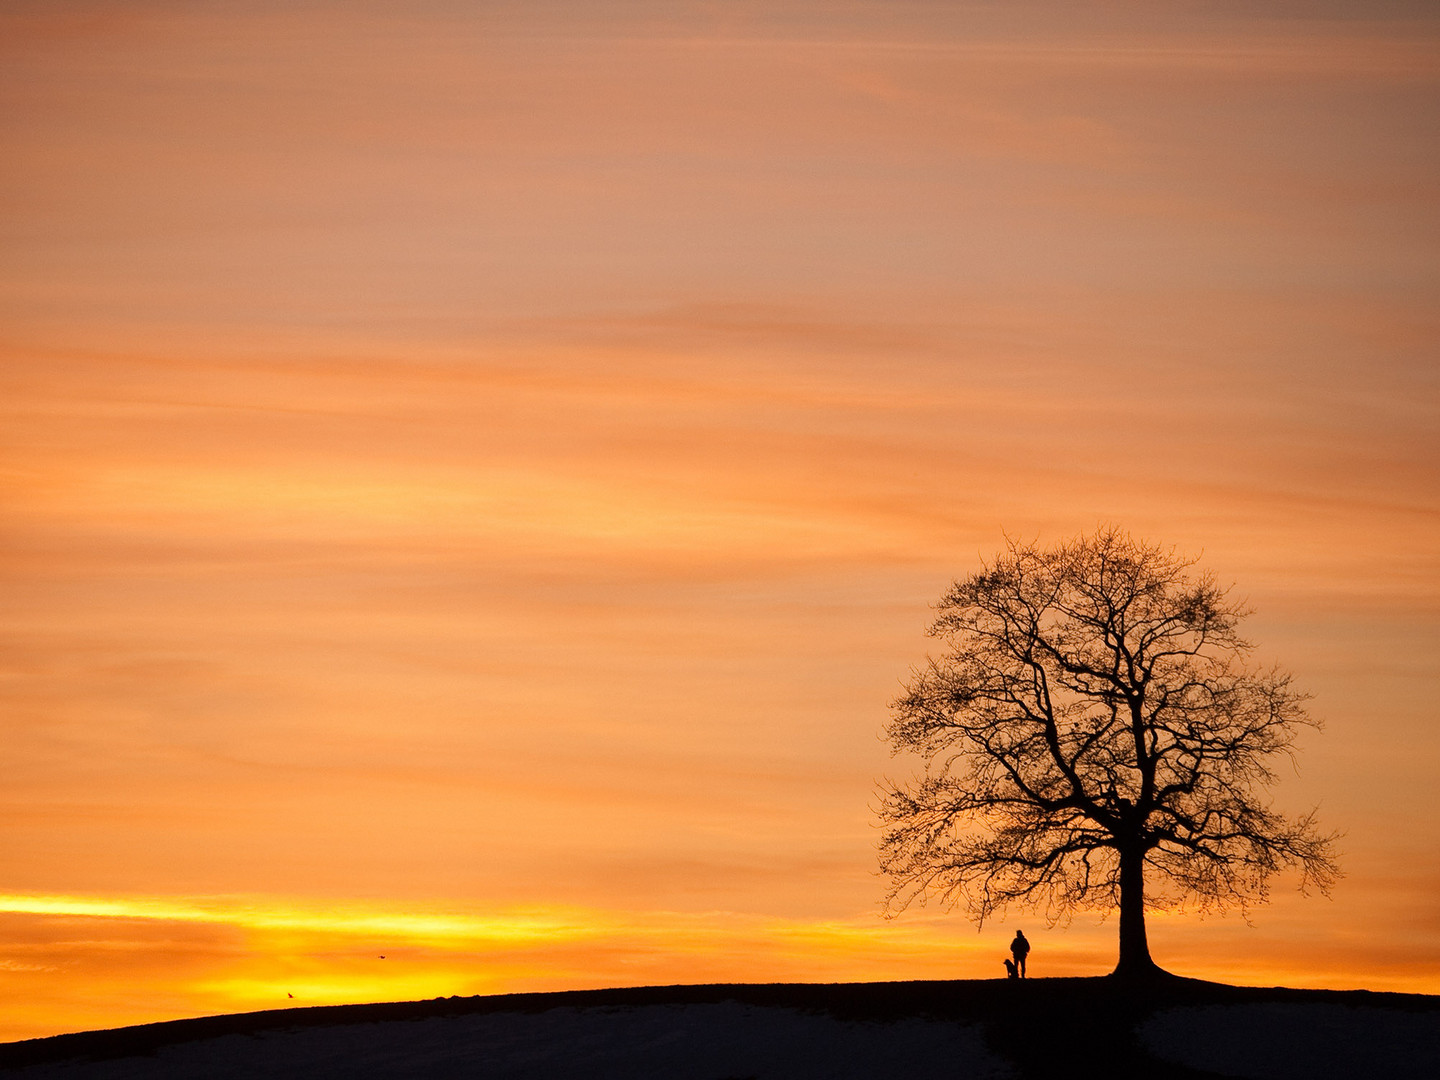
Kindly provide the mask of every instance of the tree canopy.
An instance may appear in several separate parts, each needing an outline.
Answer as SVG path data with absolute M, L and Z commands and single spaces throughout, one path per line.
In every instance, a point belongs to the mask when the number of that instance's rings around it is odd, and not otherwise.
M 946 649 L 913 674 L 885 729 L 893 751 L 924 758 L 924 774 L 882 787 L 880 862 L 891 883 L 886 906 L 891 913 L 928 898 L 964 906 L 980 922 L 1011 905 L 1042 910 L 1052 924 L 1082 909 L 1120 910 L 1119 975 L 1153 972 L 1145 926 L 1146 907 L 1242 908 L 1266 898 L 1269 879 L 1284 866 L 1299 868 L 1301 888 L 1327 891 L 1338 875 L 1331 835 L 1320 832 L 1313 810 L 1292 819 L 1272 809 L 1265 793 L 1275 781 L 1274 762 L 1292 757 L 1298 730 L 1318 727 L 1286 671 L 1251 664 L 1252 646 L 1237 631 L 1249 611 L 1191 559 L 1110 528 L 1045 549 L 1011 541 L 1005 552 L 942 596 L 930 632 Z

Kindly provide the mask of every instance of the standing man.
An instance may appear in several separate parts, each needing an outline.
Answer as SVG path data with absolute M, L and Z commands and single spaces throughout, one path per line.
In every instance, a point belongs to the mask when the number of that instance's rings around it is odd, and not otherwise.
M 1014 960 L 1015 967 L 1020 978 L 1024 978 L 1026 969 L 1026 958 L 1030 949 L 1030 944 L 1021 931 L 1017 930 L 1015 937 L 1012 942 L 1010 947 Z

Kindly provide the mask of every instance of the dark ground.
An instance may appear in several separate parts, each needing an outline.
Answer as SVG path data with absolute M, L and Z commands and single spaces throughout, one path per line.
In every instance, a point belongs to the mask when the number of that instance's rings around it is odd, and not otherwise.
M 590 1011 L 587 1015 L 612 1015 L 641 1006 L 712 1005 L 723 1003 L 824 1015 L 840 1021 L 883 1025 L 916 1019 L 977 1025 L 989 1049 L 1023 1078 L 1154 1077 L 1287 1076 L 1282 1045 L 1264 1049 L 1279 1052 L 1281 1064 L 1241 1066 L 1239 1071 L 1205 1071 L 1156 1058 L 1148 1043 L 1136 1030 L 1164 1010 L 1211 1007 L 1210 1015 L 1232 1015 L 1213 1007 L 1264 1006 L 1246 1011 L 1252 1033 L 1265 1016 L 1300 1018 L 1286 1039 L 1306 1030 L 1306 1018 L 1345 1018 L 1350 1041 L 1328 1057 L 1329 1075 L 1382 1076 L 1387 1080 L 1440 1076 L 1440 997 L 1371 992 L 1246 988 L 1166 976 L 1146 985 L 1127 985 L 1108 978 L 905 982 L 858 984 L 757 984 L 656 987 L 442 999 L 400 1003 L 300 1008 L 165 1022 L 0 1045 L 0 1076 L 145 1076 L 147 1058 L 160 1076 L 160 1049 L 225 1037 L 491 1014 L 537 1014 L 559 1009 Z M 358 1059 L 346 1074 L 357 1077 L 424 1075 L 423 1069 L 377 1069 Z M 1406 1046 L 1396 1050 L 1386 1032 L 1395 1030 L 1386 1017 L 1402 1024 Z M 588 1076 L 583 1057 L 571 1054 L 565 1075 Z M 490 1067 L 476 1060 L 466 1075 L 491 1076 Z M 1366 1023 L 1375 1023 L 1375 1040 L 1367 1038 Z M 1349 1065 L 1334 1056 L 1356 1055 Z

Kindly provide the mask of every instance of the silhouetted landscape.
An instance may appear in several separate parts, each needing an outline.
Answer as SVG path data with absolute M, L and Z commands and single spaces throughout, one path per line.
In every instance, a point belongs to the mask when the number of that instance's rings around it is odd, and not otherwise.
M 830 1078 L 937 1075 L 964 1077 L 1240 1077 L 1265 1080 L 1440 1076 L 1440 997 L 1391 993 L 1239 987 L 1167 976 L 1138 985 L 1108 978 L 680 986 L 447 998 L 401 1003 L 300 1008 L 165 1022 L 0 1045 L 0 1076 L 81 1080 L 189 1077 L 421 1078 L 695 1078 L 699 1080 Z
M 1440 304 L 1440 2 L 1057 0 L 485 0 L 6 0 L 0 3 L 0 910 L 0 1078 L 747 1078 L 1440 1077 L 1440 803 L 1436 644 L 1440 639 Z

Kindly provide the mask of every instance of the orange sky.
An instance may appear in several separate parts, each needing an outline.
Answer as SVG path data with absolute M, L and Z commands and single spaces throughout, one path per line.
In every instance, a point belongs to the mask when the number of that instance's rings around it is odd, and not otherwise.
M 889 701 L 925 650 L 929 603 L 1011 534 L 1052 541 L 1108 521 L 1197 552 L 1257 608 L 1250 635 L 1310 689 L 1325 724 L 1276 798 L 1345 830 L 1345 878 L 1332 900 L 1295 898 L 1286 879 L 1253 921 L 1156 918 L 1151 944 L 1162 965 L 1231 981 L 1440 991 L 1435 704 L 1440 623 L 1436 389 L 1440 20 L 1419 4 L 301 3 L 8 3 L 0 15 L 0 723 L 0 1038 L 279 1004 L 708 979 L 990 977 L 1012 931 L 930 911 L 878 920 L 873 781 L 898 769 L 877 737 Z M 1102 972 L 1114 961 L 1114 922 L 1047 930 L 1020 916 L 1050 974 Z

